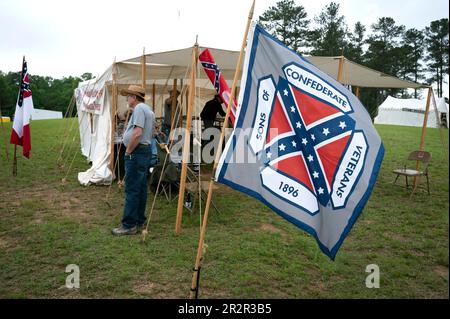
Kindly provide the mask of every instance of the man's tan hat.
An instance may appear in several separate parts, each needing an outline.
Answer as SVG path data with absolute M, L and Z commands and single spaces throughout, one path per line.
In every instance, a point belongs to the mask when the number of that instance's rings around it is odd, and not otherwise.
M 142 97 L 140 98 L 145 98 L 145 90 L 143 87 L 135 85 L 128 85 L 130 86 L 126 89 L 124 89 L 120 90 L 120 94 L 123 96 L 128 96 L 126 95 L 130 94 Z

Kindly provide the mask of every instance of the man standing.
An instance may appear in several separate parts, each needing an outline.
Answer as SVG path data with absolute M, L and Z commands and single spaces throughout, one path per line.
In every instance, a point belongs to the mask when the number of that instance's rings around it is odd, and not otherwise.
M 222 101 L 220 95 L 216 94 L 213 99 L 207 102 L 204 107 L 200 115 L 200 117 L 202 120 L 204 124 L 205 130 L 211 127 L 213 127 L 214 122 L 216 118 L 218 112 L 222 117 L 226 115 L 222 108 Z
M 121 90 L 120 94 L 127 97 L 127 103 L 133 112 L 123 137 L 123 143 L 126 148 L 124 161 L 125 165 L 125 202 L 122 222 L 122 226 L 112 230 L 112 234 L 117 236 L 126 235 L 132 235 L 137 233 L 139 227 L 143 225 L 146 221 L 145 212 L 147 197 L 147 181 L 151 159 L 151 143 L 155 122 L 155 115 L 149 106 L 144 103 L 145 99 L 145 91 L 143 87 L 131 85 L 126 89 Z

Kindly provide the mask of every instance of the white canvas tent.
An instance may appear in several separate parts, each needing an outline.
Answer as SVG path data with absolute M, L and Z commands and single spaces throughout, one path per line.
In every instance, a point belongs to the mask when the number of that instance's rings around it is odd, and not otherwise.
M 384 102 L 378 107 L 378 114 L 374 121 L 377 124 L 383 124 L 398 125 L 422 127 L 426 108 L 426 99 L 407 99 L 395 98 L 389 95 Z M 438 113 L 437 119 L 434 106 L 431 103 L 428 113 L 427 127 L 438 128 L 443 114 L 445 115 L 446 124 L 448 128 L 448 104 L 446 103 L 444 98 L 437 98 L 436 101 Z
M 34 120 L 54 119 L 63 119 L 62 112 L 58 111 L 47 110 L 43 109 L 38 109 L 34 108 L 32 113 L 31 115 L 31 119 Z
M 114 106 L 120 113 L 126 109 L 126 102 L 124 97 L 119 96 L 117 106 L 112 105 L 113 74 L 115 74 L 115 80 L 118 90 L 132 84 L 143 84 L 141 79 L 143 71 L 142 56 L 115 63 L 106 70 L 103 75 L 94 80 L 81 83 L 75 92 L 78 112 L 82 154 L 93 164 L 91 168 L 85 172 L 79 173 L 78 178 L 81 184 L 86 185 L 93 183 L 100 184 L 110 184 L 114 178 L 110 168 L 111 159 L 112 131 L 112 123 Z M 172 87 L 172 79 L 178 79 L 178 90 L 181 84 L 188 85 L 189 69 L 192 52 L 192 47 L 178 50 L 145 54 L 145 74 L 146 94 L 150 99 L 147 103 L 154 107 L 156 118 L 162 117 L 163 102 L 168 96 L 168 92 Z M 341 57 L 306 57 L 304 58 L 344 84 L 357 87 L 398 88 L 421 88 L 420 84 L 404 81 L 365 67 Z M 210 48 L 209 49 L 230 87 L 240 52 Z M 198 115 L 206 101 L 210 99 L 216 92 L 199 63 L 197 75 L 194 117 Z M 180 100 L 182 110 L 186 110 L 187 94 L 182 94 Z M 203 51 L 204 47 L 199 47 L 199 52 Z

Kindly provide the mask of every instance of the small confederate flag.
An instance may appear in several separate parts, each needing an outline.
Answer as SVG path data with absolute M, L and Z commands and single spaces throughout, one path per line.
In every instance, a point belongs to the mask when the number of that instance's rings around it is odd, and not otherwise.
M 32 93 L 29 87 L 29 75 L 27 69 L 27 63 L 24 57 L 23 61 L 21 77 L 20 89 L 15 112 L 12 132 L 10 140 L 10 144 L 21 145 L 23 148 L 23 156 L 30 158 L 31 143 L 30 126 L 29 127 L 30 122 L 31 114 L 33 110 Z
M 225 80 L 209 49 L 205 49 L 199 56 L 199 60 L 201 63 L 205 71 L 215 88 L 217 92 L 221 97 L 222 101 L 228 106 L 229 101 L 231 96 L 231 92 Z M 233 126 L 234 126 L 236 115 L 236 102 L 235 99 L 231 105 L 230 118 Z

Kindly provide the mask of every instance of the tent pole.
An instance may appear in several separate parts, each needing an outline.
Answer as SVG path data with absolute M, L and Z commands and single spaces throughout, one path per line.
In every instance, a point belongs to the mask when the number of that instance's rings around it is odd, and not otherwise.
M 182 167 L 180 179 L 180 184 L 178 200 L 177 213 L 175 229 L 175 233 L 178 235 L 181 231 L 181 225 L 183 209 L 185 191 L 187 170 L 187 164 L 190 159 L 190 139 L 192 116 L 192 112 L 194 101 L 195 95 L 197 63 L 197 57 L 198 45 L 199 44 L 195 43 L 192 54 L 192 61 L 190 81 L 190 86 L 188 104 L 188 108 L 186 118 L 186 126 L 184 138 L 184 145 L 182 151 Z
M 344 60 L 344 56 L 342 55 L 339 59 L 338 73 L 337 77 L 337 81 L 342 84 L 343 76 Z
M 178 123 L 174 123 L 174 119 L 176 111 L 177 105 L 177 98 L 176 94 L 173 93 L 176 92 L 177 88 L 177 81 L 176 77 L 173 81 L 172 95 L 171 106 L 171 122 L 173 125 L 172 130 L 178 127 Z
M 142 86 L 144 89 L 144 93 L 146 90 L 146 63 L 145 46 L 143 49 L 143 53 L 141 61 L 141 80 Z
M 156 92 L 156 85 L 157 84 L 153 83 L 152 88 L 152 104 L 153 110 L 155 114 L 155 118 L 156 116 L 156 94 L 155 96 Z
M 356 96 L 359 100 L 360 98 L 360 87 L 356 87 L 355 97 Z
M 426 106 L 423 123 L 421 134 L 421 138 L 419 148 L 420 151 L 423 151 L 424 147 L 425 139 L 425 135 L 427 126 L 428 116 L 430 105 L 431 97 L 433 93 L 432 88 L 433 87 L 428 87 L 428 92 Z M 414 190 L 417 186 L 417 177 L 414 177 Z M 420 163 L 418 160 L 416 163 L 416 170 L 419 170 Z
M 194 270 L 191 285 L 190 297 L 193 298 L 198 296 L 198 287 L 200 267 L 202 259 L 203 248 L 210 205 L 211 203 L 214 180 L 215 174 L 222 151 L 222 146 L 224 139 L 226 126 L 227 128 L 231 108 L 231 104 L 235 98 L 238 76 L 242 63 L 244 50 L 246 46 L 247 38 L 253 16 L 255 4 L 255 0 L 253 2 L 249 13 L 246 27 L 243 38 L 240 52 L 236 67 L 233 81 L 231 89 L 231 95 L 226 109 L 226 113 L 220 136 L 217 152 L 216 152 L 212 174 L 209 184 L 208 194 L 204 213 L 203 222 L 200 235 Z

